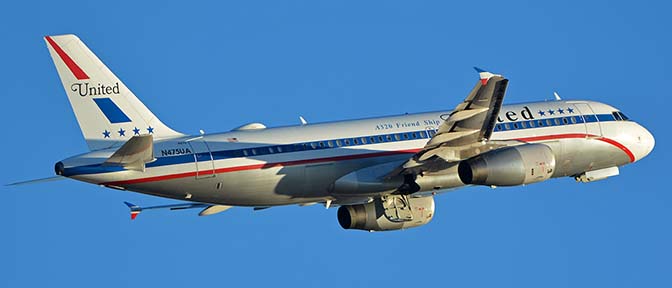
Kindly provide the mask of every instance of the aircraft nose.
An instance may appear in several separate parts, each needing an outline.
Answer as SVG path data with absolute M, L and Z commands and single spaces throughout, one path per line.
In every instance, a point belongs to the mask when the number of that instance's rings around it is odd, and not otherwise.
M 645 128 L 641 126 L 639 133 L 637 136 L 638 148 L 637 159 L 641 159 L 648 155 L 653 149 L 655 145 L 655 139 L 653 135 Z

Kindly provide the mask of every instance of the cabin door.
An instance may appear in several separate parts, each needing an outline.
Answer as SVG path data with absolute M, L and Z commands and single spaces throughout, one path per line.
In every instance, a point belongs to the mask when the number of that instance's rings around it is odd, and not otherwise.
M 210 149 L 206 141 L 202 139 L 196 139 L 187 142 L 191 148 L 194 158 L 196 170 L 196 179 L 199 179 L 215 177 L 214 164 L 214 159 Z
M 586 134 L 593 136 L 602 136 L 602 132 L 601 127 L 596 115 L 588 103 L 577 103 L 573 105 L 575 105 L 579 111 L 583 118 L 583 121 L 585 125 L 586 130 Z

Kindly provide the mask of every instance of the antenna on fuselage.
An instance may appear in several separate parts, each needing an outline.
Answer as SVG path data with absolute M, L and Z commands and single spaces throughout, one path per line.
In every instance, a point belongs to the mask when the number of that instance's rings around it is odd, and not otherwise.
M 558 93 L 554 91 L 553 93 L 556 101 L 558 101 L 562 100 Z
M 301 116 L 299 116 L 299 117 L 301 124 L 302 125 L 306 125 L 309 123 Z
M 204 135 L 205 133 L 205 131 L 201 129 L 199 129 L 199 131 L 200 135 Z

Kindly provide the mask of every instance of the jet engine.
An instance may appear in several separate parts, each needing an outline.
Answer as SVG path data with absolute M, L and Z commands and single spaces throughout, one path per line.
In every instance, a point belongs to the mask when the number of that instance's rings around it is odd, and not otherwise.
M 458 167 L 458 173 L 461 180 L 464 184 L 497 186 L 512 186 L 533 183 L 543 181 L 549 179 L 552 175 L 556 164 L 554 154 L 549 146 L 542 144 L 527 144 L 519 146 L 502 148 L 482 154 L 461 162 Z
M 432 196 L 420 197 L 414 198 L 410 196 L 400 195 L 390 195 L 377 198 L 371 202 L 366 204 L 352 205 L 346 205 L 339 207 L 337 215 L 339 223 L 344 229 L 354 229 L 372 231 L 384 231 L 410 228 L 420 226 L 429 223 L 433 217 L 435 208 L 434 201 Z

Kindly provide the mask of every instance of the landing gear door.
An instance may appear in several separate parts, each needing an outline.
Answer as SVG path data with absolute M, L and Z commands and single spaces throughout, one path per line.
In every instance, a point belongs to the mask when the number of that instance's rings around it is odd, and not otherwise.
M 588 103 L 575 103 L 576 108 L 578 109 L 586 128 L 586 134 L 593 136 L 602 136 L 602 132 L 601 127 L 596 115 Z
M 195 139 L 187 142 L 191 149 L 194 157 L 196 169 L 196 179 L 199 179 L 215 177 L 214 168 L 214 159 L 207 142 L 201 138 L 199 139 Z

